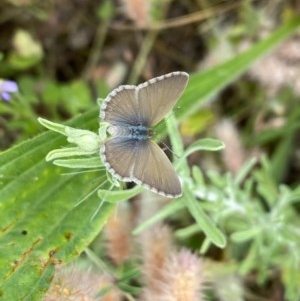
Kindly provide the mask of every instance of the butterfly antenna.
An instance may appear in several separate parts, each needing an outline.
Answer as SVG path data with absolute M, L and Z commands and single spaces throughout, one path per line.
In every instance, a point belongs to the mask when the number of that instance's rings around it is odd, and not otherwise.
M 162 124 L 166 122 L 167 119 L 171 117 L 171 116 L 175 114 L 174 112 L 180 109 L 180 106 L 176 106 L 176 107 L 175 111 L 174 108 L 167 117 L 162 120 L 164 121 L 161 121 L 158 125 L 158 130 L 162 125 Z M 163 147 L 164 152 L 165 150 L 169 150 L 172 154 L 173 155 L 177 158 L 179 159 L 181 157 L 179 156 L 175 153 L 173 151 L 169 146 L 159 139 L 161 144 L 165 147 Z M 155 136 L 155 133 L 154 134 Z

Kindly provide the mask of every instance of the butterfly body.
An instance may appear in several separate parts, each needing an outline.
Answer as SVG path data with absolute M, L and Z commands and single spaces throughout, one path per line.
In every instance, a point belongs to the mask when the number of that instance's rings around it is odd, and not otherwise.
M 113 137 L 126 137 L 126 138 L 140 141 L 150 139 L 152 135 L 152 131 L 149 127 L 142 125 L 132 126 L 134 125 L 113 125 L 108 127 L 108 133 Z
M 176 102 L 183 92 L 188 80 L 188 74 L 184 72 L 173 72 L 162 76 L 154 78 L 137 86 L 129 85 L 120 86 L 111 92 L 103 102 L 100 109 L 100 120 L 109 123 L 108 130 L 110 136 L 107 141 L 103 143 L 100 151 L 100 155 L 108 171 L 115 177 L 120 180 L 127 181 L 132 181 L 149 189 L 152 191 L 168 197 L 179 197 L 182 193 L 180 181 L 173 167 L 168 158 L 165 154 L 155 142 L 151 140 L 152 132 L 151 128 L 159 122 L 172 109 Z

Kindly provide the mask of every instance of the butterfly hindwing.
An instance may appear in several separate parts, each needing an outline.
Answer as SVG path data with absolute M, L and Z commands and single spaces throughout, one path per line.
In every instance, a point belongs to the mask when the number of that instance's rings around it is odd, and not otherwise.
M 160 147 L 154 142 L 150 140 L 146 140 L 148 141 L 143 146 L 137 153 L 136 162 L 133 170 L 134 180 L 137 184 L 142 185 L 151 190 L 157 193 L 170 197 L 179 197 L 182 193 L 181 188 L 181 184 L 177 175 L 171 163 L 166 155 Z
M 104 145 L 101 155 L 109 171 L 117 178 L 124 181 L 132 181 L 153 191 L 169 197 L 177 197 L 181 195 L 181 185 L 178 177 L 173 167 L 168 158 L 158 145 L 149 139 L 141 141 L 130 139 L 110 138 Z

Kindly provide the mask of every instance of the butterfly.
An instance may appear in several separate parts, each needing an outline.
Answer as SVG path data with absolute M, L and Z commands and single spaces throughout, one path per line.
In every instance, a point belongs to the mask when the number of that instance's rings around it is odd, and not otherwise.
M 100 121 L 108 123 L 107 131 L 110 136 L 102 145 L 100 149 L 100 156 L 106 168 L 115 178 L 126 182 L 131 181 L 161 195 L 172 198 L 181 197 L 182 191 L 180 180 L 167 156 L 163 151 L 151 138 L 153 132 L 151 128 L 161 121 L 164 117 L 174 106 L 184 91 L 190 76 L 184 72 L 177 71 L 151 79 L 138 85 L 122 85 L 112 91 L 103 101 L 100 108 Z

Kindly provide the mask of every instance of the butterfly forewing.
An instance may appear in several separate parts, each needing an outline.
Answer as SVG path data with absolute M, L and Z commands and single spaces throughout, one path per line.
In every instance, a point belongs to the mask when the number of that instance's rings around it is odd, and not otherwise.
M 186 86 L 188 79 L 188 74 L 184 72 L 174 72 L 158 77 L 154 78 L 138 86 L 128 85 L 121 86 L 111 92 L 104 101 L 101 107 L 101 119 L 112 124 L 123 124 L 136 125 L 141 124 L 147 126 L 152 126 L 159 122 L 174 106 L 179 98 L 182 94 Z
M 142 119 L 146 119 L 149 121 L 149 125 L 152 126 L 156 124 L 163 119 L 168 112 L 173 108 L 179 98 L 182 94 L 187 84 L 189 77 L 187 73 L 183 72 L 174 72 L 153 79 L 138 86 L 138 100 L 140 105 L 139 108 Z
M 108 122 L 114 125 L 119 125 L 117 124 L 126 125 L 133 125 L 139 122 L 139 110 L 138 103 L 136 97 L 136 86 L 126 85 L 119 87 L 111 92 L 104 101 L 101 106 L 100 114 L 100 118 L 104 121 Z

